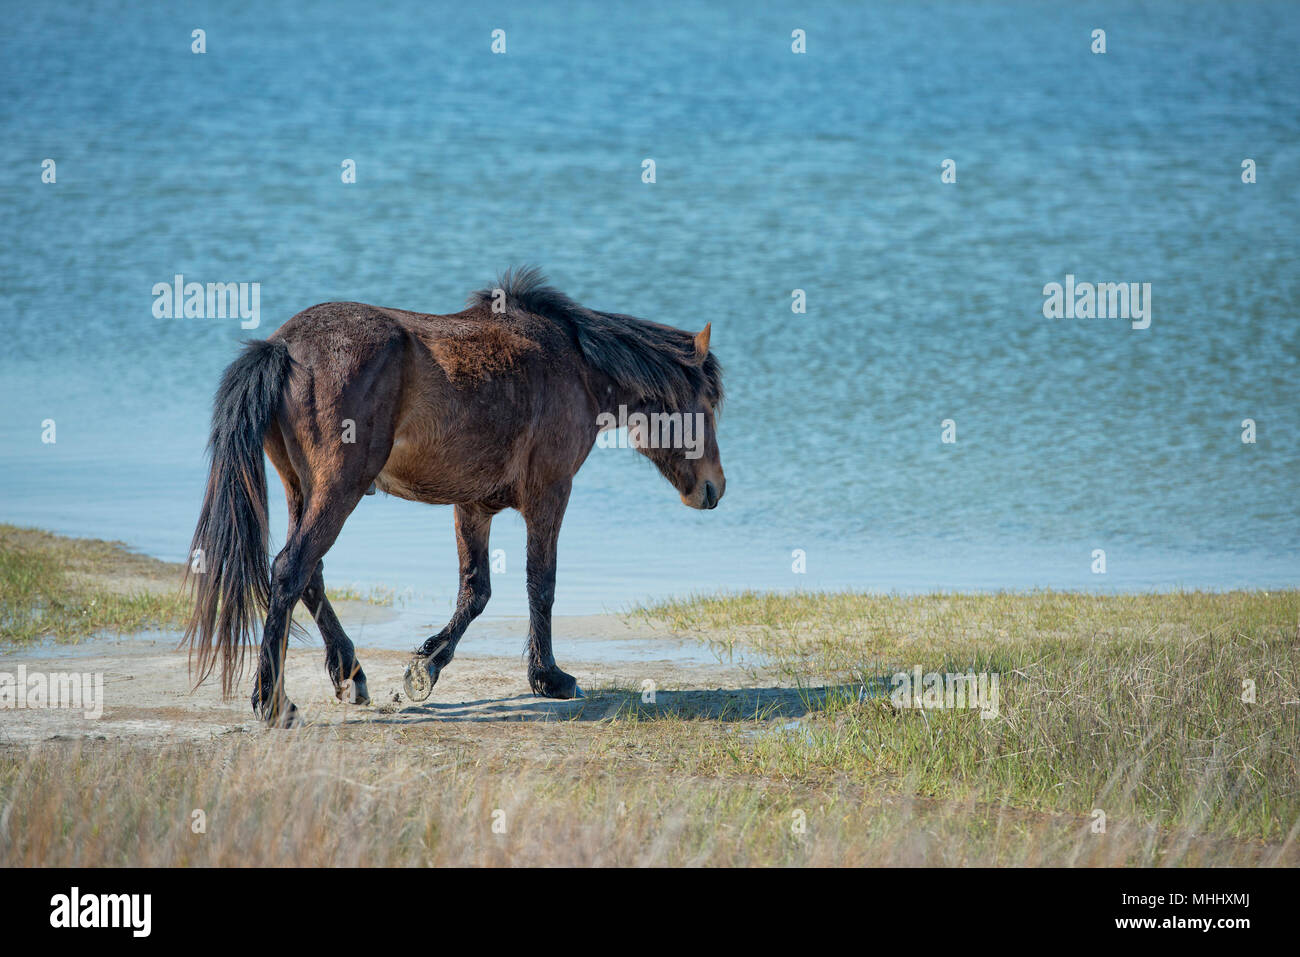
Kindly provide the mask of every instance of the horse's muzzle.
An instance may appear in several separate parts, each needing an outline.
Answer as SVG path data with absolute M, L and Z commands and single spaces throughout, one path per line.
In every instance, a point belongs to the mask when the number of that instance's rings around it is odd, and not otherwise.
M 711 509 L 716 508 L 721 496 L 716 487 L 711 481 L 705 481 L 704 496 L 702 506 L 705 509 Z

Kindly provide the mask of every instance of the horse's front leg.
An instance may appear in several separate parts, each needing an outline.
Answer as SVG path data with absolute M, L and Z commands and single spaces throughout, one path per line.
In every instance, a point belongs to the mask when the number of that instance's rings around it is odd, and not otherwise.
M 455 510 L 455 523 L 459 560 L 459 586 L 456 607 L 450 622 L 438 633 L 430 637 L 416 650 L 414 659 L 408 666 L 405 677 L 406 693 L 411 700 L 422 701 L 428 697 L 442 670 L 451 662 L 457 646 L 467 627 L 484 609 L 490 597 L 489 535 L 493 512 L 479 505 L 456 505 Z
M 574 677 L 559 669 L 555 662 L 552 650 L 551 618 L 555 587 L 558 534 L 571 488 L 571 480 L 553 486 L 523 509 L 527 530 L 527 590 L 530 614 L 528 653 L 528 680 L 533 693 L 546 697 L 562 699 L 581 697 L 582 693 Z

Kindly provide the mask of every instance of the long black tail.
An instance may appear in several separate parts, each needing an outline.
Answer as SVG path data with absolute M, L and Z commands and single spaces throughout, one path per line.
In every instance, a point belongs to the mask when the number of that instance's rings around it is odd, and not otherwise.
M 277 413 L 293 365 L 286 345 L 278 340 L 248 342 L 240 356 L 226 369 L 215 397 L 209 451 L 211 462 L 202 509 L 192 543 L 187 581 L 192 584 L 195 605 L 183 640 L 189 645 L 192 674 L 197 653 L 197 685 L 205 681 L 220 660 L 223 695 L 230 697 L 242 674 L 245 652 L 265 617 L 269 601 L 268 514 L 263 438 Z

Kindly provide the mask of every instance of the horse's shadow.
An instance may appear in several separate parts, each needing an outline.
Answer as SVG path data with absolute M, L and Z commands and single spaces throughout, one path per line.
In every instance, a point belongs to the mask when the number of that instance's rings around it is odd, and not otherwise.
M 425 702 L 388 710 L 372 719 L 375 723 L 406 724 L 428 722 L 539 721 L 574 721 L 696 719 L 741 722 L 799 718 L 824 708 L 833 700 L 854 700 L 862 696 L 863 686 L 857 684 L 808 688 L 782 687 L 644 692 L 624 689 L 600 689 L 588 692 L 586 697 L 572 700 L 556 700 L 525 694 L 506 698 L 459 702 Z

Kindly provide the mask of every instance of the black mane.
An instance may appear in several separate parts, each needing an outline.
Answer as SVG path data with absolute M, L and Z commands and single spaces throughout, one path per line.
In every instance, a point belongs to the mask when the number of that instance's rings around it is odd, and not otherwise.
M 693 333 L 630 316 L 587 309 L 547 283 L 538 267 L 510 269 L 500 276 L 496 288 L 480 289 L 470 295 L 469 306 L 491 305 L 497 288 L 504 293 L 507 307 L 543 317 L 568 329 L 587 363 L 613 380 L 622 390 L 675 410 L 689 408 L 699 396 L 716 409 L 722 404 L 721 365 L 710 351 L 702 365 L 696 363 Z

